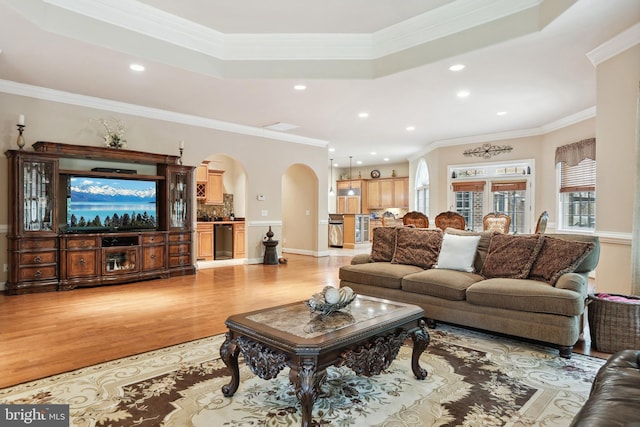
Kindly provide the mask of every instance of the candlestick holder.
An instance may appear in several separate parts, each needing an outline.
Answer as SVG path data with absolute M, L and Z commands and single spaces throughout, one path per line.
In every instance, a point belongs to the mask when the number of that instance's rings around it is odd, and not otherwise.
M 25 141 L 23 136 L 24 128 L 25 130 L 25 125 L 21 124 L 17 124 L 17 126 L 19 134 L 17 138 L 17 144 L 19 148 L 19 150 L 23 150 L 23 149 L 25 145 Z
M 180 147 L 179 150 L 180 153 L 179 162 L 180 165 L 183 165 L 183 154 L 184 148 L 182 147 Z

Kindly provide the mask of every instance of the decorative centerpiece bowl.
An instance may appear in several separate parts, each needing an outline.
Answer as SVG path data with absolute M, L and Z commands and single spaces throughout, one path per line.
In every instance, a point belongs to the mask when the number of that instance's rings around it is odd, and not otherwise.
M 311 299 L 305 302 L 312 314 L 318 312 L 325 316 L 349 306 L 353 302 L 357 295 L 351 288 L 345 287 L 338 289 L 331 286 L 326 286 L 321 293 L 313 294 Z

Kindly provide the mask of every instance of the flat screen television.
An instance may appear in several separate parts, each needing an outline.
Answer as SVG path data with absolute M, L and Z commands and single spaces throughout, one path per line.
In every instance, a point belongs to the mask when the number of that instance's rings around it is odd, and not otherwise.
M 119 231 L 157 229 L 158 220 L 157 211 L 157 182 L 153 180 L 115 178 L 108 178 L 85 176 L 69 176 L 67 188 L 67 213 L 66 230 L 71 232 L 78 231 L 88 231 L 115 230 Z

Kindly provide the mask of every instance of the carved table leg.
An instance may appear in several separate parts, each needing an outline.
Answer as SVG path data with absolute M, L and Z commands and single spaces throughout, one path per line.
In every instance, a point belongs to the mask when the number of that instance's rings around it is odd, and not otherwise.
M 231 371 L 231 381 L 222 387 L 222 392 L 225 397 L 230 397 L 234 395 L 238 388 L 240 380 L 238 361 L 238 356 L 240 349 L 235 340 L 230 340 L 230 334 L 226 332 L 226 338 L 220 349 L 220 354 L 223 361 Z
M 312 414 L 313 406 L 320 392 L 320 387 L 326 378 L 326 370 L 318 371 L 316 361 L 312 360 L 304 360 L 299 368 L 292 367 L 289 374 L 290 380 L 295 388 L 296 395 L 301 405 L 302 427 L 310 427 L 312 424 Z
M 427 329 L 425 327 L 425 322 L 420 319 L 418 327 L 412 334 L 413 345 L 412 358 L 412 370 L 417 379 L 422 380 L 427 377 L 427 373 L 419 364 L 419 360 L 420 356 L 428 346 L 430 339 Z

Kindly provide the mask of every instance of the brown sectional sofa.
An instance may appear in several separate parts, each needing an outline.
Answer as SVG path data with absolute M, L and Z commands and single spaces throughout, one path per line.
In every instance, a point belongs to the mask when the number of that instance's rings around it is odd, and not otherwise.
M 414 229 L 407 227 L 380 227 L 375 229 L 371 254 L 356 255 L 349 265 L 341 267 L 339 272 L 340 286 L 350 286 L 356 293 L 416 304 L 422 307 L 428 320 L 452 323 L 549 343 L 558 346 L 561 356 L 569 358 L 582 330 L 582 319 L 587 295 L 588 273 L 596 268 L 599 256 L 599 239 L 595 236 L 565 234 L 529 235 L 507 235 L 492 233 L 476 233 L 457 230 Z

